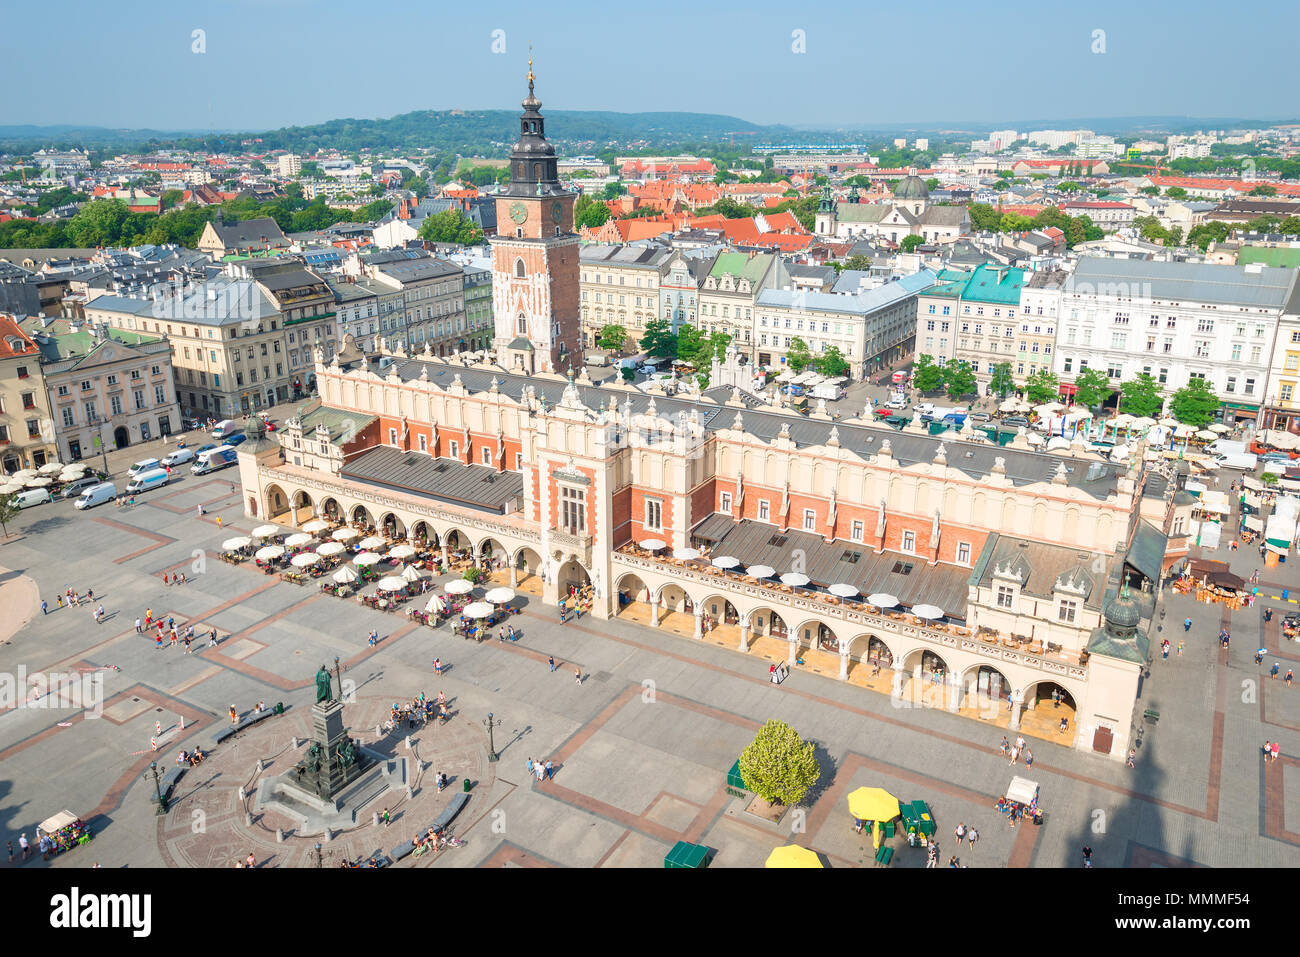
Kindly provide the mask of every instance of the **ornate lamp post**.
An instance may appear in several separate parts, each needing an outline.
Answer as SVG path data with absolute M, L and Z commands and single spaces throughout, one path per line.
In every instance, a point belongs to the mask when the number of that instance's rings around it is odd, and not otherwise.
M 323 867 L 322 850 L 322 844 L 318 842 L 314 846 L 316 858 L 316 867 L 319 869 Z
M 156 790 L 157 808 L 157 814 L 160 815 L 167 813 L 168 807 L 165 799 L 162 794 L 160 784 L 160 777 L 156 762 L 151 762 L 150 769 L 153 775 Z
M 500 758 L 495 750 L 493 733 L 494 729 L 502 723 L 500 719 L 494 719 L 493 713 L 489 713 L 487 719 L 483 722 L 487 729 L 489 734 L 489 762 L 495 762 Z

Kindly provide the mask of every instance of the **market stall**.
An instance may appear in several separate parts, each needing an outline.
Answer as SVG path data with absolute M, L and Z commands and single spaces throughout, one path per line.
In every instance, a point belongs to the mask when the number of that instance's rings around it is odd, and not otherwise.
M 89 842 L 93 836 L 91 831 L 76 814 L 65 809 L 41 822 L 38 826 L 38 836 L 42 851 L 57 854 L 70 849 L 75 846 Z
M 1029 819 L 1036 825 L 1041 825 L 1043 818 L 1043 811 L 1038 807 L 1039 789 L 1037 782 L 1015 775 L 1008 786 L 1005 796 L 1000 799 L 995 806 L 1001 813 L 1008 817 L 1012 827 L 1020 819 Z

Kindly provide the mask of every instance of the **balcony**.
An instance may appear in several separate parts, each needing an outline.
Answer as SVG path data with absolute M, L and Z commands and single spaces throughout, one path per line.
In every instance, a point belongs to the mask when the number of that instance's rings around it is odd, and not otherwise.
M 578 531 L 554 528 L 550 530 L 550 538 L 553 546 L 568 550 L 576 553 L 585 565 L 590 566 L 591 560 L 592 538 L 588 533 Z

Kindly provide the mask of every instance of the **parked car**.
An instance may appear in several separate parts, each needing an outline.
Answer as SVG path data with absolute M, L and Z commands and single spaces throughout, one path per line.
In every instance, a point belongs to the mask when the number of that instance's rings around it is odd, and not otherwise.
M 194 451 L 196 457 L 205 452 L 219 447 L 221 443 L 208 443 L 198 447 Z
M 877 417 L 886 418 L 893 416 L 894 414 L 893 410 L 887 407 L 878 407 L 874 409 L 874 413 Z
M 1002 420 L 1002 425 L 1009 427 L 1021 427 L 1028 428 L 1030 423 L 1026 417 L 1022 416 L 1009 416 Z
M 236 446 L 247 440 L 247 434 L 240 432 L 232 435 L 225 440 L 225 444 L 231 446 Z
M 925 402 L 915 407 L 915 410 L 920 413 L 923 417 L 931 415 L 934 411 L 935 408 L 932 402 Z
M 112 500 L 117 496 L 117 488 L 113 483 L 102 482 L 85 489 L 75 503 L 77 509 L 82 510 L 96 506 Z
M 198 419 L 191 418 L 182 418 L 182 429 L 185 431 L 197 430 L 202 426 Z
M 171 467 L 193 460 L 196 454 L 193 449 L 185 448 L 181 448 L 176 450 L 164 457 L 161 461 L 162 466 Z
M 170 474 L 168 470 L 161 468 L 137 474 L 126 487 L 126 492 L 132 495 L 166 485 L 170 479 Z
M 900 410 L 906 408 L 907 402 L 905 398 L 901 396 L 894 396 L 887 404 L 887 408 L 895 410 Z
M 38 489 L 29 489 L 15 494 L 12 499 L 19 509 L 24 509 L 37 505 L 52 502 L 52 496 L 48 489 L 42 488 Z
M 788 384 L 781 387 L 781 393 L 796 397 L 804 395 L 804 387 L 796 384 Z
M 969 415 L 969 420 L 973 423 L 985 423 L 991 421 L 991 417 L 990 413 L 984 412 L 971 412 Z
M 1270 452 L 1259 457 L 1259 462 L 1266 462 L 1289 463 L 1292 461 L 1291 456 L 1284 452 Z
M 97 475 L 88 475 L 67 483 L 60 489 L 59 496 L 66 499 L 79 497 L 84 490 L 88 489 L 100 484 L 101 480 Z

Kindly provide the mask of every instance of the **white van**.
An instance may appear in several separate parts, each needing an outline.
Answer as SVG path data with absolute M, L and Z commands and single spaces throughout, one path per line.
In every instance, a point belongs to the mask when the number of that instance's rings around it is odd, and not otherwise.
M 117 495 L 117 488 L 113 483 L 105 482 L 84 490 L 75 503 L 76 509 L 87 509 L 115 499 Z
M 174 467 L 180 464 L 193 460 L 195 456 L 194 450 L 188 447 L 177 449 L 164 457 L 161 464 L 165 466 Z
M 151 458 L 136 462 L 129 467 L 128 474 L 134 477 L 142 473 L 158 469 L 161 463 L 157 458 Z
M 138 473 L 126 487 L 126 493 L 135 494 L 166 485 L 170 478 L 169 472 L 161 467 L 149 471 Z
M 202 475 L 215 470 L 235 465 L 237 461 L 237 453 L 234 447 L 227 445 L 223 445 L 214 449 L 210 449 L 200 454 L 191 469 L 193 475 Z
M 41 488 L 26 490 L 15 494 L 12 499 L 18 508 L 23 509 L 52 501 L 52 497 L 48 489 Z
M 220 422 L 213 428 L 210 434 L 215 439 L 223 439 L 236 432 L 241 430 L 241 425 L 234 420 L 227 419 Z
M 1257 466 L 1257 456 L 1252 453 L 1225 452 L 1215 456 L 1215 462 L 1218 467 L 1222 468 L 1246 471 L 1253 471 Z

